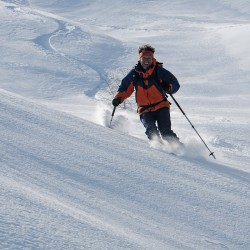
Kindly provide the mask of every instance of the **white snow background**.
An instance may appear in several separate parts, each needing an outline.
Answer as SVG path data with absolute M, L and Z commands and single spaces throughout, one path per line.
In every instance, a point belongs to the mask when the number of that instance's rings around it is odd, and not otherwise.
M 165 0 L 70 0 L 10 0 L 0 2 L 0 223 L 0 249 L 196 249 L 250 249 L 250 87 L 250 3 L 246 0 L 175 1 Z M 209 156 L 209 152 L 173 101 L 171 111 L 173 129 L 187 146 L 186 152 L 178 156 L 170 154 L 171 148 L 158 148 L 149 144 L 139 119 L 133 97 L 116 110 L 112 123 L 112 129 L 108 127 L 113 109 L 111 102 L 121 79 L 138 61 L 137 47 L 147 42 L 156 48 L 155 57 L 178 78 L 181 87 L 175 97 L 210 149 L 215 152 L 216 160 Z

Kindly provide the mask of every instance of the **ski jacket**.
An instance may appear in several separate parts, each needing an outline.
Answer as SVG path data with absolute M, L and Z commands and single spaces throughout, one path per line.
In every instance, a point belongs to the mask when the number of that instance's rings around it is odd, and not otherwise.
M 176 93 L 180 87 L 179 83 L 175 76 L 170 72 L 161 66 L 162 64 L 157 62 L 154 57 L 152 65 L 148 70 L 144 70 L 139 62 L 123 79 L 118 89 L 118 93 L 116 94 L 115 98 L 121 98 L 122 102 L 132 94 L 135 89 L 136 93 L 135 96 L 138 107 L 138 113 L 141 114 L 145 112 L 155 111 L 163 107 L 170 108 L 170 104 L 166 97 L 166 86 L 172 85 L 172 94 Z

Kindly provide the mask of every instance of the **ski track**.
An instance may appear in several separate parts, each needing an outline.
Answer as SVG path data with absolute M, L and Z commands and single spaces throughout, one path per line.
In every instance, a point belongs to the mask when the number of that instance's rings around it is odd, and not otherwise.
M 68 66 L 79 72 L 83 76 L 81 80 L 85 85 L 84 93 L 90 97 L 94 97 L 99 90 L 107 87 L 107 74 L 105 68 L 108 65 L 103 62 L 101 62 L 98 54 L 100 43 L 98 40 L 111 40 L 112 42 L 111 47 L 120 42 L 118 41 L 102 35 L 91 33 L 89 32 L 89 28 L 85 27 L 86 31 L 84 31 L 82 27 L 83 25 L 65 18 L 43 11 L 27 7 L 13 5 L 7 7 L 20 17 L 22 16 L 18 14 L 23 14 L 24 18 L 28 15 L 33 15 L 39 17 L 46 22 L 50 21 L 52 23 L 56 24 L 57 28 L 54 30 L 48 33 L 40 35 L 32 39 L 35 45 L 39 46 L 46 54 L 45 57 L 49 58 L 53 57 L 56 64 L 59 60 Z M 71 54 L 75 50 L 74 45 L 80 53 L 76 56 L 70 55 L 70 51 L 64 49 L 58 42 L 62 39 L 66 39 L 71 36 L 83 36 L 87 43 L 86 53 L 88 53 L 88 49 L 93 49 L 95 46 L 95 40 L 97 40 L 96 54 L 93 53 L 92 57 L 97 59 L 94 63 L 87 59 L 84 59 L 84 54 L 81 58 L 81 50 L 84 48 L 77 48 L 78 44 L 71 44 L 70 40 L 66 46 L 72 47 Z M 109 47 L 105 43 L 103 46 Z M 108 60 L 112 62 L 112 57 Z M 84 75 L 88 74 L 92 79 L 89 77 Z M 77 78 L 75 82 L 79 81 Z M 68 92 L 70 90 L 64 89 Z M 89 46 L 92 42 L 93 45 Z M 60 47 L 57 47 L 58 43 Z M 93 48 L 87 48 L 92 46 Z M 61 47 L 64 50 L 60 50 Z M 115 58 L 115 53 L 113 57 Z M 89 90 L 87 87 L 88 84 Z

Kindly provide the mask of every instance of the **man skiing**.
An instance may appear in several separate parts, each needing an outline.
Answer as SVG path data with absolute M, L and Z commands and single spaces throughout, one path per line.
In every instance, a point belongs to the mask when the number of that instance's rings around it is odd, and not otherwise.
M 146 130 L 145 134 L 146 134 L 149 140 L 155 140 L 161 142 L 161 138 L 167 141 L 181 146 L 182 144 L 176 134 L 171 130 L 170 108 L 170 104 L 167 99 L 166 93 L 174 94 L 179 90 L 180 86 L 178 81 L 174 75 L 163 67 L 154 57 L 155 48 L 147 44 L 139 47 L 139 60 L 137 65 L 123 78 L 119 87 L 118 92 L 112 102 L 115 107 L 119 105 L 132 94 L 135 88 L 136 94 L 135 96 L 138 107 L 138 112 L 140 116 L 140 119 Z

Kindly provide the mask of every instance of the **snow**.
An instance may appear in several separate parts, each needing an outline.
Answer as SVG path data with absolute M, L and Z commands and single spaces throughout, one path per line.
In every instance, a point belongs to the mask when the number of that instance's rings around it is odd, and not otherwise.
M 9 0 L 0 2 L 0 50 L 1 54 L 0 69 L 0 195 L 0 249 L 250 249 L 250 140 L 249 91 L 250 70 L 249 46 L 250 4 L 246 0 L 234 1 L 166 1 L 158 0 L 150 1 L 110 0 L 107 4 L 100 0 L 88 1 Z M 169 70 L 177 76 L 181 86 L 175 97 L 201 136 L 216 156 L 216 160 L 209 156 L 209 152 L 173 101 L 171 111 L 173 129 L 187 146 L 186 152 L 179 155 L 171 154 L 172 148 L 149 144 L 139 119 L 133 97 L 116 110 L 112 123 L 112 130 L 109 126 L 113 108 L 111 102 L 121 79 L 138 60 L 137 47 L 145 43 L 152 44 L 156 49 L 155 57 Z

